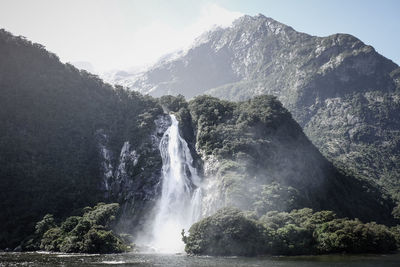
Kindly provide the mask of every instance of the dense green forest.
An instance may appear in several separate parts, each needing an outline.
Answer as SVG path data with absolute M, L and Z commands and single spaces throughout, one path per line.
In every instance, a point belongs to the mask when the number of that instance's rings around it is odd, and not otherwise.
M 42 220 L 36 223 L 35 228 L 35 232 L 24 240 L 21 249 L 30 251 L 39 250 L 70 253 L 116 253 L 128 251 L 128 247 L 123 239 L 112 231 L 111 228 L 116 218 L 119 207 L 118 203 L 107 204 L 103 203 L 99 203 L 94 207 L 86 207 L 81 210 L 81 216 L 72 216 L 67 218 L 58 226 L 52 214 L 45 215 Z
M 96 135 L 100 129 L 109 135 L 108 145 L 111 151 L 118 155 L 124 141 L 128 140 L 134 145 L 138 145 L 154 128 L 153 120 L 156 115 L 162 114 L 162 110 L 155 99 L 104 84 L 99 78 L 84 71 L 80 71 L 68 64 L 62 64 L 56 56 L 48 52 L 41 46 L 1 30 L 0 35 L 0 122 L 0 180 L 0 223 L 2 227 L 0 234 L 0 248 L 17 246 L 23 237 L 31 233 L 36 222 L 46 213 L 50 213 L 59 218 L 72 214 L 76 210 L 103 200 L 109 200 L 101 186 L 102 175 L 100 165 L 100 155 Z M 155 161 L 158 170 L 161 163 Z M 146 162 L 151 165 L 152 161 Z
M 257 219 L 237 209 L 229 208 L 224 208 L 213 215 L 202 220 L 191 227 L 187 237 L 183 231 L 182 236 L 186 246 L 185 251 L 190 254 L 201 255 L 236 255 L 249 256 L 270 254 L 279 255 L 321 254 L 334 253 L 386 253 L 394 251 L 398 248 L 399 233 L 397 229 L 374 223 L 362 223 L 359 219 L 352 220 L 345 218 L 339 218 L 331 211 L 324 211 L 314 212 L 310 209 L 306 208 L 298 210 L 293 210 L 289 213 L 272 211 Z

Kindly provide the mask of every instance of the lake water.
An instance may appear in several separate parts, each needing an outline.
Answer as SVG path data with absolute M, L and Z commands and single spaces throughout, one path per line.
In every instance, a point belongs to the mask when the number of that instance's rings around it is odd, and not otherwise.
M 116 254 L 107 255 L 103 254 L 92 255 L 88 254 L 69 254 L 36 252 L 28 253 L 5 253 L 0 253 L 0 266 L 97 266 L 101 265 L 126 266 L 199 266 L 286 266 L 306 267 L 311 266 L 349 266 L 353 267 L 384 266 L 400 266 L 400 254 L 382 255 L 334 255 L 312 256 L 272 257 L 257 257 L 253 258 L 239 257 L 195 257 L 184 255 L 162 254 L 140 254 L 136 253 Z

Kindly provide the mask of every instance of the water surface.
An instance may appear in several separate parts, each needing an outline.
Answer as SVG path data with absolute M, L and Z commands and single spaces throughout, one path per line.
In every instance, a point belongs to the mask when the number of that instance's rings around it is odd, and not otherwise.
M 318 256 L 272 257 L 273 256 L 252 258 L 240 257 L 194 257 L 185 255 L 167 254 L 140 254 L 136 253 L 114 254 L 69 254 L 40 252 L 18 253 L 8 253 L 4 252 L 0 254 L 0 266 L 104 266 L 108 265 L 117 266 L 196 266 L 284 266 L 307 267 L 311 266 L 330 266 L 334 267 L 339 266 L 359 267 L 380 266 L 400 266 L 400 254 L 382 255 L 328 255 Z

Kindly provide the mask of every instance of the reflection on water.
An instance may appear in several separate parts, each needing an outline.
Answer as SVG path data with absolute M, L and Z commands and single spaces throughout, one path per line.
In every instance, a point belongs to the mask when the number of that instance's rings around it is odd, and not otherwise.
M 330 266 L 334 267 L 339 266 L 362 267 L 367 266 L 400 266 L 400 254 L 384 255 L 335 255 L 313 256 L 279 257 L 257 257 L 253 258 L 237 257 L 193 257 L 184 255 L 164 254 L 139 254 L 135 253 L 117 254 L 72 254 L 50 253 L 33 252 L 31 253 L 0 253 L 0 266 L 96 266 L 100 265 L 125 266 L 206 266 L 292 266 L 300 267 L 319 266 Z

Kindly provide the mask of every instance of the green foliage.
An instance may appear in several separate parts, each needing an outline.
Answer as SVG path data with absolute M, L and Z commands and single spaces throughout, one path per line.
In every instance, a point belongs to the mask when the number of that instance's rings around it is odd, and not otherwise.
M 40 247 L 41 250 L 50 251 L 59 251 L 60 244 L 63 242 L 63 236 L 65 232 L 60 228 L 59 227 L 55 227 L 50 229 L 44 233 L 41 240 Z
M 74 235 L 68 235 L 64 237 L 62 242 L 59 247 L 59 251 L 61 252 L 68 253 L 73 253 L 80 252 L 83 246 L 82 242 L 82 238 L 79 237 Z
M 301 197 L 298 191 L 294 188 L 290 186 L 289 187 L 285 187 L 275 182 L 267 185 L 262 185 L 262 190 L 259 197 L 258 201 L 254 202 L 254 208 L 257 214 L 260 216 L 267 213 L 270 210 L 291 210 L 299 208 L 299 203 L 304 203 L 304 201 Z
M 282 227 L 277 229 L 274 235 L 274 244 L 271 250 L 273 254 L 295 255 L 302 254 L 308 254 L 313 253 L 313 245 L 314 241 L 312 236 L 312 232 L 308 229 L 291 224 L 287 224 Z
M 86 212 L 83 216 L 84 219 L 88 219 L 92 224 L 101 225 L 106 226 L 104 227 L 109 227 L 111 223 L 115 220 L 115 216 L 117 212 L 119 209 L 119 204 L 117 203 L 108 204 L 102 203 L 98 203 L 93 209 L 93 210 Z
M 395 208 L 394 208 L 392 212 L 393 216 L 397 219 L 400 219 L 400 204 L 399 202 Z
M 92 226 L 92 222 L 86 218 L 81 218 L 76 226 L 70 231 L 72 235 L 80 237 L 84 236 L 91 228 Z
M 123 252 L 128 249 L 120 237 L 113 233 L 110 229 L 110 225 L 119 209 L 119 205 L 115 203 L 108 204 L 100 203 L 91 209 L 86 208 L 82 217 L 78 216 L 74 216 L 68 217 L 65 221 L 61 223 L 61 228 L 56 225 L 51 215 L 47 215 L 40 221 L 36 225 L 36 229 L 35 236 L 32 240 L 39 240 L 39 248 L 43 250 L 50 251 L 70 253 L 74 252 L 89 253 L 114 253 Z M 25 250 L 32 247 L 29 240 L 30 243 L 24 245 Z M 36 247 L 32 249 L 38 249 Z
M 394 236 L 396 240 L 397 246 L 399 249 L 400 247 L 400 225 L 396 225 L 398 226 L 394 226 L 390 228 L 390 230 Z
M 253 220 L 246 218 L 240 210 L 231 208 L 226 208 L 219 211 L 212 216 L 206 218 L 192 226 L 189 231 L 189 235 L 187 238 L 182 231 L 183 240 L 186 245 L 185 251 L 190 254 L 211 255 L 228 255 L 251 256 L 265 253 L 264 252 L 264 229 L 260 224 Z
M 41 221 L 37 222 L 37 223 L 35 227 L 35 234 L 38 235 L 42 235 L 51 228 L 52 228 L 56 225 L 54 219 L 53 215 L 49 214 L 46 214 Z
M 317 249 L 324 253 L 346 252 L 353 253 L 383 253 L 395 250 L 397 246 L 395 236 L 390 232 L 386 226 L 373 223 L 375 222 L 364 224 L 358 220 L 336 219 L 335 220 L 323 223 L 316 228 L 315 233 L 316 239 L 318 244 Z
M 81 249 L 81 251 L 88 253 L 115 253 L 122 252 L 126 250 L 126 248 L 121 239 L 112 233 L 111 231 L 99 230 L 92 228 L 86 233 Z
M 364 93 L 358 92 L 349 92 L 329 104 L 322 105 L 304 129 L 306 133 L 323 154 L 337 166 L 359 178 L 378 185 L 382 188 L 381 192 L 385 195 L 389 193 L 391 197 L 398 201 L 400 200 L 400 153 L 400 115 L 398 101 L 398 92 L 387 92 L 375 89 Z M 381 84 L 378 88 L 383 88 Z
M 81 217 L 77 216 L 70 216 L 72 217 L 68 217 L 61 225 L 61 228 L 63 232 L 69 232 L 73 230 L 81 220 Z
M 234 206 L 243 210 L 254 211 L 259 217 L 270 211 L 289 211 L 297 208 L 308 207 L 318 210 L 326 209 L 335 211 L 338 215 L 361 219 L 366 222 L 372 220 L 382 223 L 393 224 L 394 220 L 391 214 L 394 204 L 390 199 L 385 197 L 379 189 L 372 185 L 342 173 L 326 160 L 307 138 L 300 127 L 293 119 L 290 114 L 274 96 L 257 96 L 250 100 L 234 103 L 207 96 L 199 96 L 190 101 L 188 108 L 190 112 L 196 135 L 196 146 L 203 159 L 212 156 L 216 161 L 213 171 L 216 175 L 215 179 L 222 191 L 221 196 L 223 202 L 230 206 Z
M 183 240 L 186 245 L 185 249 L 189 254 L 204 255 L 256 255 L 263 254 L 286 255 L 319 254 L 347 252 L 352 253 L 386 253 L 396 250 L 396 238 L 398 238 L 398 227 L 390 230 L 386 226 L 377 224 L 374 222 L 365 224 L 358 220 L 338 219 L 332 211 L 325 211 L 315 212 L 307 208 L 293 211 L 289 213 L 285 212 L 269 212 L 257 221 L 247 218 L 239 209 L 225 208 L 215 214 L 196 223 L 190 228 L 188 237 L 183 234 Z
M 166 112 L 177 112 L 181 109 L 183 108 L 187 108 L 188 105 L 184 97 L 185 96 L 180 95 L 176 96 L 166 95 L 159 98 L 159 102 Z
M 0 128 L 0 190 L 0 224 L 2 228 L 0 232 L 0 248 L 16 247 L 24 237 L 34 232 L 35 223 L 47 213 L 53 214 L 55 218 L 67 217 L 74 210 L 103 201 L 119 201 L 115 195 L 106 200 L 104 193 L 99 185 L 102 181 L 101 162 L 98 139 L 99 135 L 106 134 L 108 141 L 107 146 L 113 155 L 111 164 L 115 167 L 123 143 L 128 140 L 132 146 L 148 151 L 149 141 L 145 141 L 154 129 L 154 119 L 163 112 L 157 100 L 119 87 L 114 88 L 102 82 L 98 77 L 84 71 L 80 71 L 69 64 L 62 64 L 56 56 L 48 52 L 41 46 L 12 35 L 4 30 L 0 30 L 0 94 L 0 120 L 2 124 Z M 160 169 L 161 159 L 144 151 L 137 167 L 146 170 L 140 173 L 133 173 L 131 177 L 140 176 L 142 183 L 149 183 L 150 172 Z

